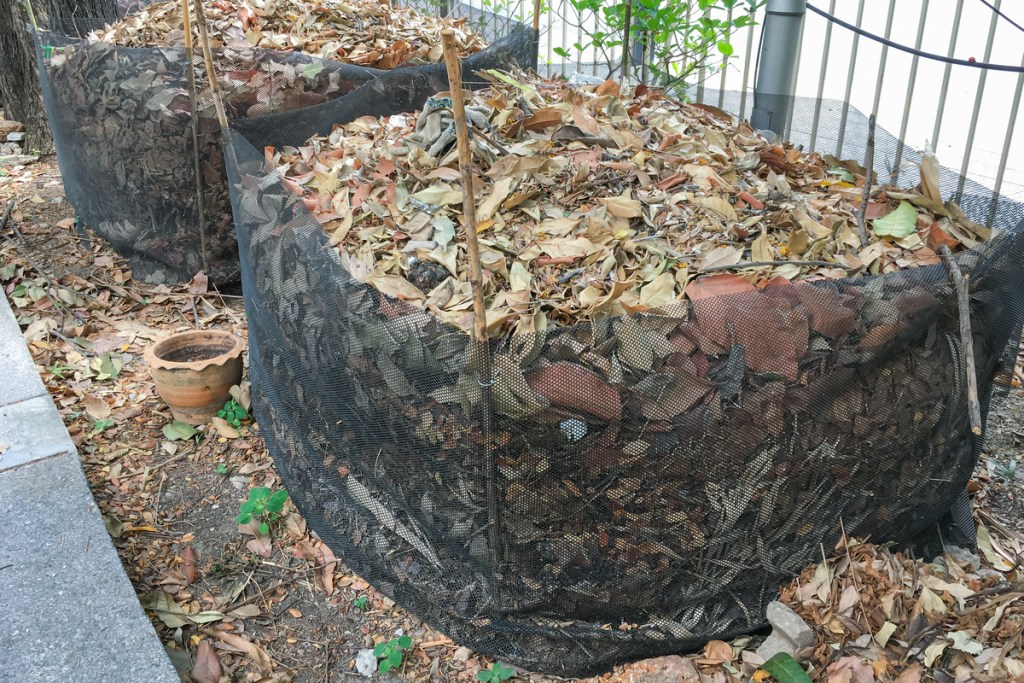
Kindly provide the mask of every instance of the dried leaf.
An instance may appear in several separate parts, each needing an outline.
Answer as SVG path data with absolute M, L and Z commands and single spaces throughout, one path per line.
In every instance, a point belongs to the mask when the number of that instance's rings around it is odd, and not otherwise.
M 643 215 L 642 205 L 639 201 L 621 197 L 609 197 L 598 200 L 607 208 L 609 213 L 615 216 L 623 218 L 635 218 Z
M 87 413 L 93 420 L 104 420 L 110 417 L 111 413 L 110 407 L 107 402 L 100 398 L 87 393 L 83 398 L 83 402 Z
M 239 438 L 239 432 L 230 424 L 224 419 L 217 416 L 212 416 L 211 422 L 219 436 L 231 439 Z
M 218 658 L 208 638 L 200 641 L 195 657 L 192 670 L 189 674 L 195 683 L 220 683 L 220 680 L 223 675 L 223 671 Z
M 727 245 L 723 245 L 715 248 L 708 252 L 701 261 L 699 268 L 702 270 L 713 267 L 739 264 L 742 259 L 743 254 L 742 250 Z
M 481 221 L 489 220 L 493 217 L 510 193 L 513 185 L 513 179 L 509 177 L 505 177 L 498 180 L 494 185 L 492 192 L 488 196 L 479 206 L 477 212 L 477 218 Z
M 661 274 L 640 290 L 640 301 L 641 305 L 647 308 L 652 309 L 662 308 L 675 300 L 675 278 L 672 273 L 667 272 Z
M 197 558 L 195 552 L 190 544 L 184 547 L 181 554 L 182 560 L 182 574 L 185 578 L 188 584 L 194 583 L 198 576 L 198 569 L 196 563 Z
M 246 655 L 257 667 L 264 676 L 269 675 L 273 668 L 273 663 L 270 657 L 262 647 L 239 636 L 231 633 L 220 631 L 210 631 L 209 634 L 238 651 Z

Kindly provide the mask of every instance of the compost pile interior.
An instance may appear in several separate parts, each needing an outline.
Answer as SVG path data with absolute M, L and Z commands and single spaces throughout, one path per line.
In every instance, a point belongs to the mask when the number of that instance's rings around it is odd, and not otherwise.
M 85 40 L 40 33 L 43 48 L 44 94 L 69 195 L 80 217 L 131 259 L 136 277 L 153 282 L 185 280 L 204 268 L 215 283 L 238 279 L 237 246 L 233 237 L 219 131 L 203 62 L 195 15 L 192 19 L 194 49 L 184 50 L 182 4 L 176 1 L 153 4 L 117 23 L 95 31 Z M 204 5 L 218 81 L 230 119 L 290 110 L 340 98 L 395 67 L 423 65 L 440 57 L 439 31 L 453 26 L 462 55 L 479 52 L 484 42 L 461 22 L 433 18 L 370 0 L 311 2 L 303 0 L 218 0 Z M 189 78 L 194 74 L 196 92 L 192 94 Z M 204 258 L 202 233 L 208 242 Z
M 976 247 L 991 231 L 969 220 L 954 203 L 943 203 L 937 188 L 938 162 L 929 156 L 922 186 L 912 190 L 880 189 L 866 206 L 868 241 L 862 245 L 858 230 L 865 170 L 856 164 L 769 143 L 747 126 L 712 108 L 682 104 L 642 85 L 621 95 L 614 81 L 595 88 L 577 88 L 557 82 L 520 83 L 496 73 L 494 87 L 474 94 L 468 109 L 480 181 L 475 187 L 490 334 L 525 333 L 596 318 L 669 307 L 685 298 L 746 291 L 798 279 L 847 277 L 941 263 L 935 249 Z M 423 113 L 377 121 L 364 117 L 300 148 L 286 148 L 268 157 L 268 164 L 281 170 L 341 250 L 344 266 L 354 277 L 391 296 L 410 301 L 468 332 L 472 324 L 468 261 L 456 233 L 464 221 L 449 98 L 431 99 Z
M 330 104 L 280 115 L 270 127 L 250 118 L 231 131 L 229 172 L 250 335 L 250 366 L 258 423 L 293 498 L 319 536 L 360 575 L 464 645 L 526 668 L 579 676 L 621 659 L 676 651 L 762 626 L 766 603 L 845 529 L 876 540 L 924 540 L 965 486 L 981 446 L 966 422 L 965 364 L 950 270 L 937 254 L 946 245 L 968 278 L 982 414 L 995 376 L 1020 338 L 1024 288 L 1020 231 L 988 231 L 937 195 L 938 162 L 927 157 L 920 187 L 898 190 L 877 182 L 866 208 L 867 243 L 862 245 L 857 220 L 866 172 L 856 164 L 771 144 L 715 109 L 680 104 L 642 87 L 620 93 L 614 82 L 584 89 L 488 71 L 493 87 L 473 94 L 468 108 L 488 320 L 490 377 L 481 344 L 473 340 L 453 119 L 446 93 L 434 93 L 419 113 L 357 119 L 331 129 Z M 296 147 L 270 143 L 287 122 L 317 125 L 324 134 Z
M 212 0 L 203 5 L 212 48 L 233 50 L 257 48 L 302 52 L 333 61 L 385 69 L 411 64 L 439 61 L 442 57 L 440 31 L 447 26 L 457 28 L 456 43 L 462 56 L 484 48 L 481 37 L 465 28 L 465 19 L 453 21 L 420 14 L 411 8 L 393 7 L 379 0 Z M 130 47 L 184 47 L 184 32 L 181 1 L 172 0 L 148 5 L 136 14 L 91 33 L 90 40 Z M 198 46 L 198 30 L 193 19 L 194 44 Z

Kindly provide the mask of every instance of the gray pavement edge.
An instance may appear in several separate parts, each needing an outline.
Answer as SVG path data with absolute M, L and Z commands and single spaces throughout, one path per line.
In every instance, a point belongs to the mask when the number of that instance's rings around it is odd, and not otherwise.
M 52 401 L 38 375 L 7 299 L 0 295 L 0 664 L 0 680 L 22 683 L 137 683 L 179 683 L 180 679 L 169 660 L 124 571 L 87 484 L 75 448 Z

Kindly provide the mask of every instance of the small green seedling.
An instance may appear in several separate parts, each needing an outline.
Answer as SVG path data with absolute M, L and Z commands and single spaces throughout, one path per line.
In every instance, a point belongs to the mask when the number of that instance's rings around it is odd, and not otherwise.
M 1007 464 L 993 463 L 993 474 L 1000 479 L 1009 480 L 1013 480 L 1017 478 L 1018 464 L 1016 458 Z
M 225 403 L 224 408 L 218 411 L 217 415 L 236 428 L 241 426 L 241 423 L 249 417 L 245 408 L 234 399 L 231 399 Z
M 373 652 L 379 661 L 379 672 L 386 673 L 401 666 L 403 659 L 403 652 L 413 645 L 411 636 L 404 635 L 376 645 Z
M 228 466 L 224 463 L 219 463 L 215 469 L 216 473 L 223 475 L 227 475 L 229 471 Z
M 264 486 L 251 489 L 247 500 L 240 505 L 240 513 L 236 518 L 236 522 L 240 524 L 248 524 L 254 517 L 260 520 L 259 533 L 266 536 L 270 530 L 270 524 L 278 519 L 289 494 L 284 490 L 272 491 Z
M 115 424 L 115 420 L 111 418 L 106 418 L 94 421 L 92 430 L 89 436 L 93 437 L 101 433 Z
M 61 379 L 66 379 L 64 372 L 65 373 L 74 370 L 74 367 L 70 366 L 63 365 L 56 363 L 50 370 L 51 374 Z
M 362 595 L 356 598 L 352 601 L 352 605 L 359 610 L 363 610 L 367 609 L 368 605 L 368 596 Z
M 514 669 L 499 662 L 493 662 L 489 669 L 478 671 L 475 678 L 486 683 L 501 683 L 511 678 L 515 673 Z

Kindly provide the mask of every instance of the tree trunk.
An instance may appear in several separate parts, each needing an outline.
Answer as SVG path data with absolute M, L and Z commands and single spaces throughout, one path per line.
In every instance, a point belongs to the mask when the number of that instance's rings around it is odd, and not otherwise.
M 53 144 L 41 98 L 35 48 L 31 31 L 28 29 L 29 17 L 22 0 L 0 0 L 0 74 L 0 93 L 6 118 L 21 121 L 26 127 L 25 151 L 47 154 L 53 152 Z M 48 26 L 74 34 L 74 23 L 67 19 L 88 17 L 112 19 L 116 17 L 116 0 L 37 0 L 31 3 L 40 27 Z

